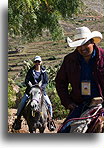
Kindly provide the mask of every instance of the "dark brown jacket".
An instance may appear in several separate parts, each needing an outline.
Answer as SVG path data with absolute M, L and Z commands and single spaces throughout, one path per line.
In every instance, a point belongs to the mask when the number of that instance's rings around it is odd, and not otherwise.
M 78 58 L 78 52 L 76 49 L 75 51 L 71 53 L 66 56 L 65 57 L 60 69 L 57 74 L 55 81 L 56 81 L 56 89 L 61 100 L 62 105 L 67 109 L 69 104 L 72 103 L 78 104 L 82 103 L 81 95 L 80 84 L 80 71 L 81 69 Z M 104 50 L 94 45 L 97 51 L 97 54 L 95 62 L 93 69 L 93 77 L 94 77 L 99 89 L 100 94 L 103 98 L 104 96 Z M 69 83 L 71 83 L 72 89 L 71 93 L 69 95 L 68 88 Z

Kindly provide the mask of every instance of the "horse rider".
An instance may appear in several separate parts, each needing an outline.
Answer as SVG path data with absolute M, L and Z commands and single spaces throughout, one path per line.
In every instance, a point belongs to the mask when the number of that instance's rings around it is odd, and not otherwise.
M 68 115 L 67 119 L 75 118 L 79 118 L 82 112 L 86 110 L 87 108 L 87 104 L 89 104 L 92 99 L 96 97 L 104 97 L 104 50 L 96 45 L 98 42 L 99 44 L 102 39 L 102 34 L 98 31 L 93 31 L 91 32 L 89 28 L 84 26 L 82 27 L 76 28 L 76 35 L 75 33 L 73 42 L 68 36 L 67 38 L 67 42 L 69 46 L 75 48 L 75 50 L 64 57 L 63 63 L 62 63 L 61 67 L 57 73 L 55 81 L 56 83 L 56 89 L 61 100 L 62 105 L 66 108 L 70 110 L 70 114 Z M 69 84 L 70 82 L 72 89 L 70 93 L 68 89 Z M 66 128 L 63 132 L 66 133 L 68 132 Z
M 17 112 L 17 119 L 15 119 L 13 126 L 13 127 L 15 130 L 19 130 L 21 127 L 21 114 L 26 104 L 26 103 L 29 99 L 29 93 L 31 88 L 30 87 L 29 83 L 31 82 L 32 85 L 38 84 L 41 80 L 42 82 L 41 88 L 44 95 L 44 98 L 46 103 L 48 107 L 49 113 L 50 115 L 48 123 L 49 121 L 50 123 L 50 127 L 47 128 L 51 131 L 52 131 L 56 128 L 55 127 L 53 123 L 53 116 L 52 105 L 50 100 L 47 94 L 46 93 L 45 89 L 48 83 L 48 77 L 46 71 L 46 70 L 42 65 L 42 60 L 40 56 L 36 56 L 34 59 L 34 66 L 28 70 L 25 80 L 25 83 L 27 87 L 24 95 L 19 104 Z

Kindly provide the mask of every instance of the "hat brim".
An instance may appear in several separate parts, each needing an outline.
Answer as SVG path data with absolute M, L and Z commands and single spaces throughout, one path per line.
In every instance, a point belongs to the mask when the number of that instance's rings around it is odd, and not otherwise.
M 37 59 L 34 59 L 34 61 L 41 61 L 39 62 L 43 61 L 39 58 L 35 58 Z
M 99 43 L 100 42 L 102 38 L 102 34 L 101 33 L 97 31 L 94 31 L 90 34 L 89 35 L 87 38 L 74 41 L 70 42 L 70 39 L 67 39 L 67 44 L 68 42 L 69 47 L 76 47 L 84 45 L 86 42 L 93 38 L 94 39 L 94 43 Z
M 40 61 L 41 63 L 41 60 L 40 59 L 36 59 L 33 61 Z

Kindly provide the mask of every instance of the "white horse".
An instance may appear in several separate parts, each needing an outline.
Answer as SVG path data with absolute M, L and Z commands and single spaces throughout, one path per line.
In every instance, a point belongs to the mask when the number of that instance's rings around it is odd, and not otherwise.
M 42 133 L 43 133 L 46 127 L 47 119 L 47 109 L 45 101 L 43 95 L 40 85 L 42 85 L 40 84 L 42 83 L 31 86 L 30 95 L 30 100 L 27 104 L 23 112 L 23 115 L 27 122 L 29 128 L 29 132 L 31 133 L 36 132 L 36 129 L 39 129 L 39 132 Z

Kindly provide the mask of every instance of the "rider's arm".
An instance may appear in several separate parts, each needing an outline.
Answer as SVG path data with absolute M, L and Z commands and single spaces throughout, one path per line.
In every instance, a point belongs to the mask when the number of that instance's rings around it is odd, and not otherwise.
M 44 91 L 48 83 L 48 76 L 46 72 L 45 72 L 43 76 L 42 86 L 41 87 L 43 91 Z
M 71 98 L 71 94 L 70 96 L 68 89 L 68 85 L 69 85 L 67 76 L 66 65 L 65 58 L 60 69 L 58 72 L 55 80 L 56 84 L 56 89 L 61 100 L 62 105 L 66 108 L 69 108 L 69 104 L 72 104 L 73 103 Z
M 29 84 L 30 81 L 32 85 L 31 78 L 31 71 L 30 69 L 27 73 L 25 80 L 25 83 L 27 87 L 31 86 Z

